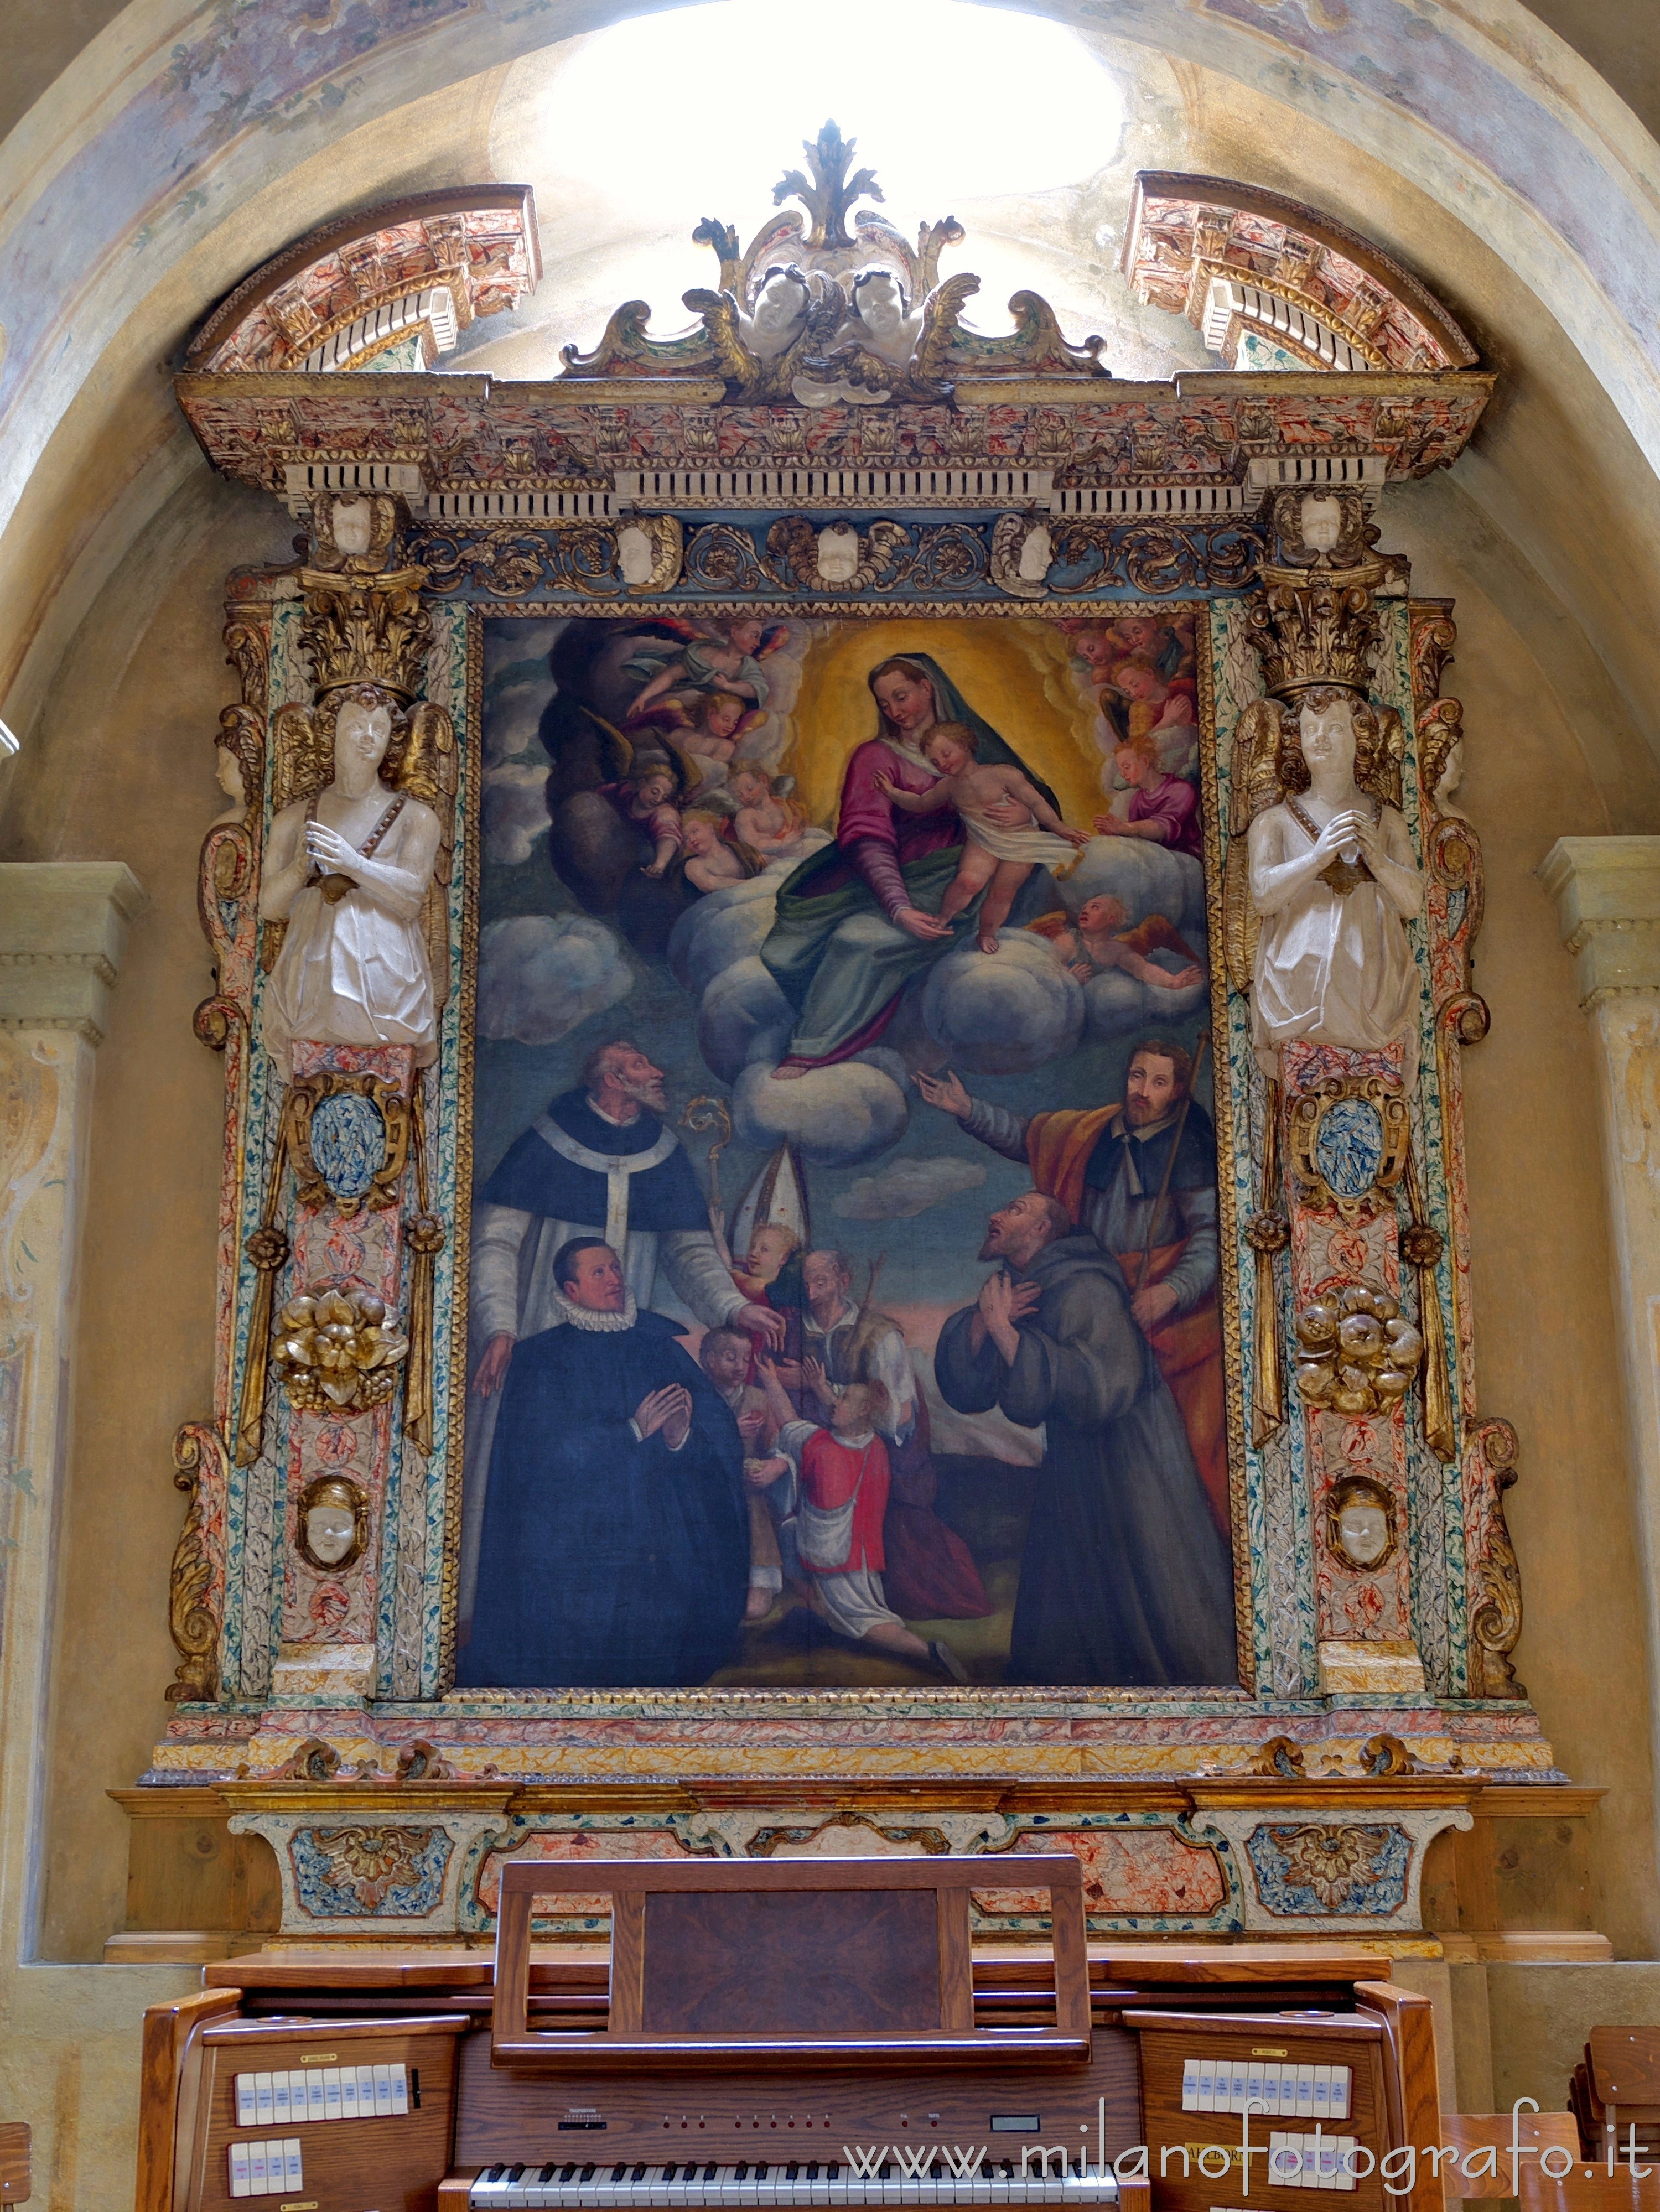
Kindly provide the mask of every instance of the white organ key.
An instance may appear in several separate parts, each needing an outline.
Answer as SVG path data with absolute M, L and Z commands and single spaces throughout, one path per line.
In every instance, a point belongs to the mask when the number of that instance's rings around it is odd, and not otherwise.
M 1315 2120 L 1323 2122 L 1330 2117 L 1330 2083 L 1331 2069 L 1329 2064 L 1317 2064 L 1314 2067 L 1313 2099 L 1313 2111 Z
M 331 2121 L 341 2118 L 343 2094 L 341 2071 L 337 2068 L 327 2068 L 323 2070 L 325 2118 Z
M 1350 2117 L 1351 2069 L 1347 2066 L 1333 2065 L 1330 2071 L 1331 2117 L 1335 2119 L 1345 2119 Z
M 404 2063 L 393 2063 L 390 2069 L 391 2080 L 392 2111 L 394 2116 L 406 2115 L 409 2110 L 407 2072 Z
M 246 2145 L 248 2175 L 248 2194 L 256 2196 L 266 2194 L 266 2145 L 264 2141 L 256 2140 Z
M 1254 2056 L 1248 2063 L 1246 2088 L 1247 2104 L 1260 2107 L 1265 2106 L 1264 2088 L 1264 2063 L 1261 2057 Z
M 240 2074 L 234 2077 L 236 2111 L 236 2124 L 240 2127 L 252 2127 L 256 2122 L 257 2101 L 254 2075 L 251 2074 Z
M 251 2194 L 249 2148 L 246 2142 L 236 2142 L 228 2146 L 229 2179 L 230 2194 L 235 2197 L 245 2197 Z
M 286 2189 L 296 2189 L 302 2185 L 303 2166 L 301 2145 L 299 2139 L 291 2137 L 285 2140 L 283 2146 L 283 2185 Z
M 277 2124 L 283 2125 L 289 2122 L 290 2113 L 289 2081 L 286 2070 L 275 2071 L 272 2075 L 272 2094 L 271 2118 Z
M 319 2122 L 325 2118 L 325 2076 L 322 2069 L 307 2069 L 305 2072 L 307 2115 L 310 2122 Z
M 374 2077 L 374 2068 L 368 2065 L 359 2065 L 356 2069 L 357 2106 L 359 2118 L 373 2117 L 376 2110 Z
M 1197 2109 L 1200 2068 L 1197 2057 L 1189 2055 L 1183 2059 L 1182 2097 L 1182 2109 L 1186 2112 Z
M 254 2079 L 256 2094 L 257 2124 L 268 2125 L 271 2120 L 273 2107 L 273 2088 L 271 2074 L 266 2072 L 255 2073 Z
M 373 2109 L 377 2117 L 390 2116 L 392 2110 L 390 2065 L 378 2063 L 373 2069 Z
M 1313 2086 L 1314 2069 L 1311 2064 L 1298 2064 L 1296 2069 L 1296 2096 L 1295 2116 L 1300 2119 L 1311 2119 L 1313 2116 Z
M 354 2120 L 358 2115 L 358 2075 L 356 2067 L 347 2066 L 339 2069 L 340 2093 L 340 2118 Z

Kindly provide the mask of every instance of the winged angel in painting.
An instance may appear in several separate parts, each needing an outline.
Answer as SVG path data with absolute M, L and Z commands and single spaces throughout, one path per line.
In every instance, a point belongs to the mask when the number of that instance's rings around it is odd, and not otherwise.
M 295 1039 L 345 1045 L 410 1045 L 417 1065 L 429 1065 L 437 1055 L 437 1019 L 449 967 L 444 886 L 449 880 L 456 762 L 451 719 L 442 708 L 424 701 L 409 708 L 381 684 L 356 684 L 331 690 L 314 709 L 287 704 L 275 716 L 277 807 L 260 902 L 261 919 L 281 928 L 265 998 L 265 1040 L 282 1066 Z

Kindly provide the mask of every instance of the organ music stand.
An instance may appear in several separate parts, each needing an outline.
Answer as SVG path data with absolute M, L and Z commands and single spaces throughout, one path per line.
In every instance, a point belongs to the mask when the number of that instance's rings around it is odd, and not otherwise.
M 500 1869 L 491 2063 L 515 2067 L 788 2064 L 804 2059 L 824 2064 L 1081 2062 L 1091 2056 L 1091 2021 L 1081 1864 L 1073 1855 L 1030 1854 L 990 1857 L 808 1858 L 783 1861 L 508 1861 Z M 1046 1889 L 1049 1899 L 1055 2009 L 1054 2027 L 976 2028 L 969 1898 L 975 1888 Z M 609 2021 L 605 2031 L 532 2031 L 527 2021 L 532 1911 L 536 1897 L 598 1891 L 612 1900 Z

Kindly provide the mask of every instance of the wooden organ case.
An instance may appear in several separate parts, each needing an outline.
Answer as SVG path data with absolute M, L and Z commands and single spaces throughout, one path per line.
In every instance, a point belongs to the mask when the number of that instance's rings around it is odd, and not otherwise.
M 1444 2191 L 1422 2150 L 1441 2138 L 1429 2001 L 1366 1977 L 1377 1962 L 1290 1947 L 1086 1947 L 1081 1869 L 1070 1856 L 1000 1857 L 996 1881 L 1049 1891 L 1051 1946 L 974 1949 L 970 1894 L 991 1872 L 984 1858 L 508 1863 L 504 1869 L 496 1956 L 375 1950 L 266 1954 L 206 1968 L 202 1994 L 147 2014 L 137 2212 L 219 2212 L 257 2195 L 282 2212 L 503 2212 L 544 2207 L 1122 2203 L 1128 2212 L 1292 2212 L 1316 2188 L 1359 2212 L 1439 2212 Z M 562 1892 L 610 1895 L 613 1930 L 609 1960 L 532 1948 L 535 1899 Z

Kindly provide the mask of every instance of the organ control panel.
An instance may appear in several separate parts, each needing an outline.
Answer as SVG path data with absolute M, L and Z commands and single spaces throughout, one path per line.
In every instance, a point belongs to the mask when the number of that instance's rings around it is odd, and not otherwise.
M 1353 2212 L 1442 2212 L 1438 2182 L 1384 2195 L 1378 2165 L 1396 2144 L 1438 2140 L 1433 2040 L 1426 2001 L 1368 1979 L 1365 1957 L 1315 1959 L 1296 1947 L 1153 1946 L 1086 1955 L 1076 1861 L 1036 1856 L 1005 1863 L 1004 1880 L 1052 1888 L 1053 1954 L 1024 1946 L 978 1955 L 968 1937 L 969 1875 L 985 1882 L 982 1861 L 720 1863 L 721 1883 L 654 1886 L 674 1863 L 535 1864 L 515 1905 L 508 1867 L 496 1962 L 474 1954 L 277 1953 L 208 1967 L 202 1995 L 148 2015 L 138 2212 L 215 2212 L 257 2196 L 280 2212 L 519 2212 L 538 2207 L 1122 2204 L 1125 2212 L 1289 2212 L 1312 2189 L 1342 2196 Z M 530 1947 L 532 1898 L 562 1884 L 613 1892 L 610 1962 Z

